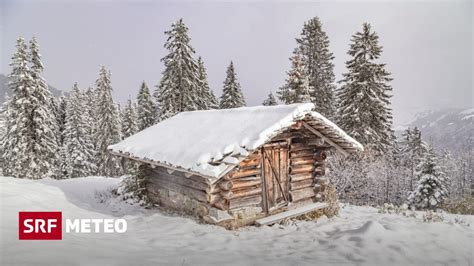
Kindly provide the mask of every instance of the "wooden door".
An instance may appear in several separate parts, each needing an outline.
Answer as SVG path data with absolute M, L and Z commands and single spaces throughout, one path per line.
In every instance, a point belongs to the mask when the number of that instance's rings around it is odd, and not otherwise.
M 263 186 L 263 207 L 264 211 L 269 212 L 280 207 L 287 205 L 289 200 L 289 188 L 288 165 L 288 146 L 287 142 L 279 142 L 266 145 L 262 148 L 262 162 L 263 168 L 262 180 Z

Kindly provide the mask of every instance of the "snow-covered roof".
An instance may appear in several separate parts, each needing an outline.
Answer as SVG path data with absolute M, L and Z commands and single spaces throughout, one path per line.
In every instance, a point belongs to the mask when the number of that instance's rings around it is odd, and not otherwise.
M 231 109 L 183 112 L 146 129 L 114 145 L 109 146 L 110 150 L 117 154 L 167 167 L 199 174 L 214 180 L 221 177 L 242 160 L 250 153 L 293 124 L 298 120 L 309 117 L 311 125 L 317 126 L 319 131 L 328 139 L 341 147 L 346 151 L 363 150 L 362 145 L 348 135 L 333 123 L 318 113 L 313 111 L 314 105 L 310 103 L 300 104 L 269 106 L 245 107 Z

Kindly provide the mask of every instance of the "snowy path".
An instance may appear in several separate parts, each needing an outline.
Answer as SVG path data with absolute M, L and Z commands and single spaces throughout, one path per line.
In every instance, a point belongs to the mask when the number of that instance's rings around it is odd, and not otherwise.
M 120 265 L 138 264 L 205 265 L 259 265 L 263 264 L 280 265 L 345 265 L 349 264 L 380 265 L 421 265 L 425 264 L 473 265 L 473 216 L 462 216 L 472 226 L 444 223 L 424 223 L 419 219 L 387 214 L 378 214 L 375 208 L 350 206 L 343 209 L 339 218 L 320 220 L 316 223 L 299 221 L 289 225 L 257 228 L 251 227 L 232 232 L 215 226 L 198 224 L 194 220 L 161 213 L 157 211 L 139 209 L 108 197 L 106 193 L 95 193 L 115 186 L 121 180 L 95 177 L 61 181 L 50 180 L 36 181 L 0 177 L 0 265 L 20 264 L 50 265 L 54 263 L 65 265 L 91 264 Z M 63 233 L 63 241 L 18 241 L 18 214 L 20 210 L 36 211 L 59 210 L 63 212 L 63 218 L 97 218 L 124 217 L 128 223 L 128 232 L 124 234 L 81 234 Z

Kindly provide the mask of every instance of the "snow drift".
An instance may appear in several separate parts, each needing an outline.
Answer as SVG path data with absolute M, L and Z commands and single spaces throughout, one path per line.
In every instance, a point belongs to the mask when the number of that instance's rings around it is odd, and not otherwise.
M 21 264 L 48 265 L 61 264 L 142 265 L 146 264 L 165 265 L 312 265 L 370 264 L 375 265 L 422 265 L 431 264 L 468 265 L 473 262 L 472 246 L 473 240 L 472 228 L 465 225 L 445 223 L 424 223 L 419 219 L 389 214 L 379 214 L 376 209 L 368 207 L 344 207 L 340 216 L 332 219 L 321 219 L 316 222 L 296 221 L 284 226 L 278 225 L 270 227 L 249 227 L 236 231 L 228 231 L 220 227 L 200 224 L 189 218 L 162 213 L 156 210 L 145 210 L 116 200 L 108 191 L 117 186 L 120 179 L 93 177 L 57 181 L 48 179 L 37 181 L 0 177 L 1 218 L 0 223 L 0 265 Z M 123 234 L 63 234 L 62 241 L 18 241 L 18 211 L 39 211 L 58 210 L 63 212 L 63 218 L 125 218 L 128 224 L 128 231 Z M 472 224 L 473 216 L 462 216 Z

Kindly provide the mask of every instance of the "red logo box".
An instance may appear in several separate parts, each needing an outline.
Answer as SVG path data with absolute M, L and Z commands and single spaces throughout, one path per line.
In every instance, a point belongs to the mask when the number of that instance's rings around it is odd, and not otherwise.
M 62 240 L 62 212 L 19 212 L 19 240 Z

